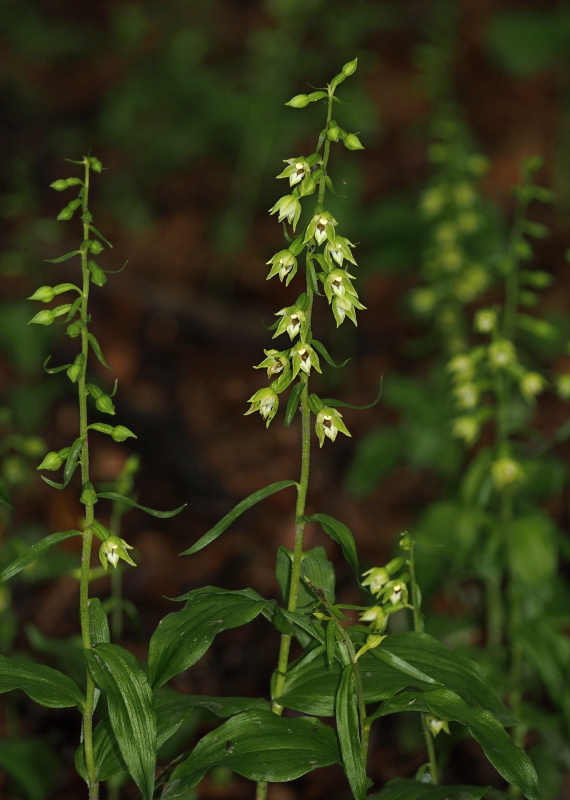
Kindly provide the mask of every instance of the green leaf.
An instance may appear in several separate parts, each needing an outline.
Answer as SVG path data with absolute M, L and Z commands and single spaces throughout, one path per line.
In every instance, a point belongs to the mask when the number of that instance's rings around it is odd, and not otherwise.
M 41 740 L 27 737 L 0 741 L 0 770 L 15 781 L 20 791 L 16 792 L 8 792 L 10 797 L 24 797 L 28 800 L 42 800 L 53 793 L 53 785 L 58 767 L 58 761 L 52 749 Z
M 112 728 L 108 714 L 105 715 L 96 726 L 93 733 L 93 743 L 96 780 L 101 781 L 107 780 L 128 769 L 121 755 L 117 741 Z M 88 779 L 83 746 L 81 745 L 75 750 L 75 768 L 84 780 Z
M 69 259 L 76 255 L 81 255 L 80 249 L 75 251 L 69 252 L 57 258 L 51 259 L 44 259 L 48 263 L 60 263 Z
M 55 669 L 42 665 L 18 661 L 0 655 L 0 693 L 17 689 L 21 689 L 33 700 L 41 705 L 52 708 L 63 708 L 76 706 L 83 711 L 84 698 L 82 692 L 77 685 L 70 677 Z
M 156 720 L 152 703 L 152 692 L 146 676 L 133 655 L 117 645 L 103 643 L 90 650 L 86 650 L 85 654 L 90 672 L 98 686 L 106 693 L 111 724 L 122 756 L 132 777 L 146 800 L 152 799 L 157 749 L 157 737 Z
M 435 785 L 412 779 L 396 778 L 389 781 L 381 791 L 369 796 L 366 800 L 481 800 L 487 793 L 490 787 L 469 786 L 465 785 L 445 786 Z
M 293 387 L 289 396 L 286 408 L 284 423 L 286 427 L 290 426 L 295 415 L 299 407 L 304 384 L 299 381 Z
M 315 339 L 312 339 L 311 343 L 315 350 L 317 350 L 320 355 L 322 355 L 326 362 L 331 366 L 338 369 L 343 367 L 352 359 L 348 358 L 345 361 L 338 365 L 332 358 L 324 345 L 319 341 Z
M 340 684 L 335 699 L 335 713 L 337 724 L 337 732 L 339 739 L 343 762 L 343 766 L 351 787 L 355 800 L 364 800 L 368 783 L 359 732 L 359 721 L 356 701 L 353 672 L 355 668 L 353 664 L 348 664 L 343 670 Z
M 202 738 L 186 761 L 175 769 L 162 795 L 163 799 L 179 797 L 198 784 L 210 767 L 217 765 L 222 765 L 253 781 L 283 782 L 295 779 L 316 768 L 340 762 L 340 755 L 334 730 L 312 717 L 283 718 L 266 711 L 250 711 L 235 716 Z
M 59 367 L 52 368 L 48 368 L 47 365 L 52 356 L 50 355 L 43 361 L 43 368 L 46 373 L 51 375 L 59 373 L 64 371 L 68 369 L 71 365 L 71 363 L 65 364 Z
M 171 511 L 162 511 L 156 510 L 140 505 L 131 498 L 115 492 L 102 492 L 97 493 L 97 497 L 103 499 L 109 499 L 116 502 L 120 502 L 132 507 L 137 508 L 154 517 L 163 519 L 170 518 L 180 513 L 188 505 L 185 504 Z
M 317 513 L 309 517 L 304 518 L 306 522 L 318 522 L 321 526 L 326 534 L 340 545 L 346 560 L 352 569 L 357 579 L 360 580 L 360 574 L 356 547 L 352 533 L 348 527 L 343 523 L 331 516 L 326 514 Z
M 113 246 L 109 240 L 105 238 L 105 236 L 96 228 L 91 224 L 89 224 L 89 230 L 90 230 L 109 247 L 113 250 Z
M 510 737 L 496 718 L 487 710 L 470 706 L 460 697 L 450 690 L 437 689 L 421 693 L 407 692 L 385 703 L 375 717 L 402 711 L 412 711 L 432 714 L 442 719 L 459 722 L 466 725 L 473 738 L 480 743 L 488 759 L 503 778 L 510 783 L 518 787 L 529 800 L 541 800 L 536 771 L 529 756 L 520 748 L 514 745 Z
M 184 609 L 168 615 L 161 620 L 150 641 L 149 650 L 149 677 L 154 690 L 161 686 L 172 677 L 196 663 L 207 650 L 217 633 L 246 624 L 258 616 L 261 611 L 272 602 L 266 600 L 252 590 L 228 591 L 214 587 L 205 587 L 191 592 L 181 598 L 188 601 Z
M 93 647 L 99 644 L 110 642 L 110 633 L 108 619 L 101 602 L 99 598 L 95 597 L 88 600 L 89 616 L 90 640 Z
M 11 500 L 5 481 L 0 477 L 0 504 L 4 505 L 8 507 L 13 510 L 14 506 Z
M 380 378 L 379 391 L 377 397 L 371 403 L 364 405 L 356 405 L 332 398 L 327 398 L 322 400 L 323 404 L 330 407 L 337 408 L 343 407 L 358 410 L 364 410 L 369 409 L 378 404 L 382 395 L 382 386 L 383 378 Z
M 315 585 L 324 591 L 326 599 L 333 604 L 335 600 L 335 578 L 334 567 L 327 557 L 325 549 L 319 545 L 303 553 L 301 569 L 301 579 L 298 589 L 297 613 L 309 613 L 319 602 L 314 593 L 305 585 L 303 578 L 307 577 Z M 276 562 L 276 575 L 285 603 L 288 604 L 289 599 L 293 552 L 281 545 L 278 550 Z
M 154 704 L 158 727 L 158 743 L 159 747 L 174 735 L 186 718 L 196 709 L 205 709 L 219 717 L 226 718 L 246 711 L 255 710 L 271 711 L 269 701 L 259 698 L 225 697 L 210 697 L 199 695 L 185 695 L 162 687 L 154 696 Z
M 18 573 L 27 566 L 39 558 L 52 547 L 58 543 L 74 536 L 82 536 L 81 532 L 74 530 L 59 532 L 49 535 L 34 544 L 22 555 L 5 568 L 0 575 L 0 582 L 6 581 Z
M 202 549 L 217 538 L 242 514 L 251 507 L 267 497 L 285 488 L 298 485 L 296 481 L 290 480 L 284 480 L 269 485 L 258 491 L 252 494 L 239 503 L 212 528 L 205 534 L 191 547 L 179 555 L 190 555 L 195 553 Z
M 89 342 L 97 358 L 102 365 L 108 369 L 113 369 L 105 360 L 99 343 L 95 336 L 91 333 L 88 333 L 87 336 Z
M 78 465 L 83 443 L 83 439 L 79 436 L 71 446 L 70 451 L 67 457 L 63 473 L 63 486 L 66 487 L 69 483 Z

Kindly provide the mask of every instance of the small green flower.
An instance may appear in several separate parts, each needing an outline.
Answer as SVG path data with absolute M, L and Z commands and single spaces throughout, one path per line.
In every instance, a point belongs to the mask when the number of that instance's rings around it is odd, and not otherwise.
M 384 567 L 376 567 L 370 569 L 363 573 L 364 578 L 361 583 L 362 586 L 369 586 L 369 589 L 372 594 L 378 594 L 389 581 L 390 577 L 388 570 Z
M 478 403 L 480 395 L 478 387 L 473 382 L 465 382 L 453 387 L 453 393 L 457 405 L 462 409 L 472 409 L 476 407 Z
M 271 388 L 267 387 L 257 391 L 248 401 L 251 405 L 249 409 L 244 415 L 248 415 L 255 412 L 259 412 L 266 421 L 266 428 L 274 417 L 277 411 L 279 404 L 279 399 L 276 393 Z
M 310 174 L 310 166 L 305 158 L 302 157 L 298 158 L 288 159 L 283 162 L 289 165 L 280 174 L 275 177 L 279 178 L 289 178 L 290 187 L 302 181 L 306 175 Z
M 481 333 L 488 333 L 495 329 L 497 322 L 497 314 L 495 310 L 486 308 L 488 309 L 481 309 L 475 314 L 474 325 L 475 330 Z
M 286 331 L 292 341 L 300 332 L 302 327 L 305 322 L 305 314 L 303 310 L 296 306 L 291 306 L 282 309 L 278 312 L 276 312 L 276 316 L 281 316 L 282 318 L 279 323 L 273 338 L 275 338 Z
M 570 400 L 570 373 L 565 374 L 561 374 L 557 375 L 555 381 L 556 385 L 556 389 L 560 397 L 565 400 Z
M 332 241 L 334 238 L 334 226 L 338 224 L 337 222 L 328 211 L 323 211 L 313 216 L 307 228 L 306 234 L 304 239 L 304 243 L 308 242 L 314 237 L 319 245 L 326 241 Z
M 279 223 L 285 219 L 292 225 L 293 230 L 295 230 L 301 213 L 301 203 L 294 195 L 286 195 L 279 199 L 268 213 L 272 214 L 277 213 Z
M 334 234 L 332 240 L 327 241 L 325 248 L 325 256 L 329 256 L 336 261 L 339 266 L 342 266 L 344 258 L 353 264 L 357 264 L 351 252 L 350 248 L 354 247 L 354 244 L 345 237 Z
M 458 417 L 453 421 L 451 429 L 452 435 L 459 439 L 463 439 L 465 443 L 469 446 L 475 443 L 480 433 L 480 425 L 477 419 L 473 416 L 464 415 Z
M 534 401 L 535 397 L 543 391 L 546 386 L 546 381 L 540 373 L 536 372 L 526 372 L 519 382 L 519 386 L 522 396 L 529 402 Z
M 115 535 L 110 535 L 102 543 L 99 550 L 99 557 L 103 567 L 106 571 L 110 563 L 115 569 L 120 559 L 121 559 L 134 566 L 137 566 L 126 551 L 132 548 L 125 540 Z
M 322 371 L 320 367 L 318 355 L 310 344 L 299 342 L 290 350 L 290 356 L 292 360 L 293 371 L 292 378 L 296 377 L 300 370 L 304 371 L 308 375 L 313 366 L 317 372 L 321 373 Z
M 285 280 L 285 285 L 288 285 L 297 271 L 297 259 L 288 249 L 284 249 L 275 254 L 267 263 L 272 265 L 271 269 L 267 277 L 268 280 L 278 274 L 281 281 Z
M 332 301 L 332 310 L 338 327 L 344 320 L 347 316 L 356 326 L 357 324 L 355 309 L 363 310 L 366 307 L 361 304 L 356 295 L 351 294 L 347 291 L 341 296 L 335 296 Z
M 351 435 L 342 420 L 342 415 L 338 410 L 324 405 L 317 415 L 315 427 L 316 433 L 321 447 L 323 446 L 325 435 L 329 439 L 334 442 L 339 431 L 344 434 L 350 437 Z
M 516 350 L 512 342 L 506 339 L 499 339 L 489 345 L 488 352 L 488 357 L 492 367 L 499 369 L 504 368 L 515 363 L 516 359 Z
M 360 614 L 358 619 L 362 622 L 369 622 L 372 630 L 379 631 L 383 631 L 388 620 L 388 616 L 381 606 L 375 605 Z
M 449 726 L 447 721 L 434 716 L 430 714 L 426 715 L 426 719 L 427 725 L 431 733 L 435 737 L 443 730 L 445 733 L 450 734 Z
M 288 351 L 278 351 L 275 349 L 270 349 L 268 350 L 264 350 L 266 357 L 260 364 L 254 367 L 254 369 L 267 369 L 267 375 L 270 380 L 281 372 L 290 370 L 290 364 Z
M 497 459 L 491 463 L 491 475 L 494 486 L 499 489 L 522 482 L 526 476 L 523 468 L 520 463 L 509 457 L 504 456 Z

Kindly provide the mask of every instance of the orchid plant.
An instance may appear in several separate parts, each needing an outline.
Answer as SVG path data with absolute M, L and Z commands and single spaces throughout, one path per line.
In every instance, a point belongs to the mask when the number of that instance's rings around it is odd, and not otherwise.
M 355 247 L 327 207 L 327 196 L 335 190 L 328 169 L 334 146 L 356 151 L 363 149 L 357 134 L 345 131 L 333 117 L 339 86 L 358 69 L 354 58 L 325 87 L 293 97 L 287 105 L 298 110 L 316 102 L 325 106 L 325 119 L 313 153 L 288 159 L 278 178 L 289 182 L 289 191 L 269 209 L 284 225 L 285 245 L 268 262 L 268 278 L 281 280 L 286 290 L 302 272 L 303 286 L 276 314 L 273 337 L 282 349 L 268 348 L 256 369 L 265 370 L 269 384 L 252 394 L 246 414 L 259 413 L 267 426 L 276 418 L 285 392 L 284 425 L 296 424 L 299 413 L 300 469 L 299 479 L 282 479 L 248 496 L 181 555 L 190 556 L 216 540 L 243 513 L 276 492 L 294 488 L 294 548 L 278 547 L 275 578 L 283 596 L 282 604 L 249 588 L 234 591 L 211 586 L 195 589 L 174 600 L 183 606 L 161 620 L 150 640 L 147 663 L 143 668 L 129 651 L 111 641 L 103 604 L 88 595 L 93 539 L 100 539 L 99 555 L 105 569 L 122 561 L 134 567 L 129 544 L 94 513 L 103 499 L 143 508 L 126 495 L 97 490 L 90 480 L 88 437 L 99 433 L 120 441 L 135 435 L 124 426 L 88 420 L 89 401 L 100 414 L 114 415 L 113 393 L 87 381 L 87 364 L 91 354 L 107 367 L 98 342 L 89 329 L 88 297 L 91 284 L 102 285 L 106 276 L 94 259 L 109 243 L 94 226 L 88 204 L 90 175 L 102 171 L 100 161 L 88 155 L 81 162 L 83 177 L 56 181 L 56 191 L 78 186 L 79 195 L 59 215 L 67 221 L 80 209 L 84 235 L 78 249 L 55 260 L 80 259 L 82 285 L 67 283 L 39 289 L 32 299 L 48 304 L 69 292 L 74 300 L 39 312 L 31 322 L 48 325 L 61 318 L 82 347 L 74 362 L 47 371 L 63 370 L 78 389 L 81 428 L 71 446 L 48 454 L 39 468 L 63 472 L 62 483 L 45 478 L 55 489 L 66 489 L 80 467 L 80 497 L 86 511 L 83 529 L 50 534 L 5 570 L 1 578 L 7 581 L 53 545 L 72 536 L 83 537 L 80 614 L 86 670 L 83 686 L 54 668 L 0 657 L 0 690 L 23 689 L 32 699 L 49 707 L 76 706 L 84 717 L 76 767 L 86 781 L 90 800 L 97 799 L 100 783 L 128 771 L 144 799 L 187 797 L 213 766 L 221 765 L 256 783 L 256 800 L 266 800 L 271 782 L 291 781 L 322 766 L 339 764 L 353 798 L 482 798 L 487 787 L 440 787 L 434 736 L 456 724 L 465 726 L 502 776 L 531 800 L 541 799 L 529 756 L 512 742 L 503 725 L 515 722 L 477 665 L 452 653 L 424 631 L 411 534 L 401 536 L 397 555 L 384 566 L 372 566 L 361 575 L 355 538 L 345 523 L 326 513 L 307 508 L 312 442 L 333 447 L 338 435 L 351 436 L 340 410 L 349 404 L 315 393 L 312 383 L 324 365 L 339 368 L 313 329 L 313 307 L 318 301 L 327 304 L 338 327 L 364 310 L 355 287 Z M 275 670 L 266 698 L 182 695 L 166 684 L 201 658 L 219 633 L 248 623 L 261 616 L 281 634 Z M 372 726 L 399 712 L 420 714 L 428 759 L 415 778 L 396 778 L 371 795 L 368 762 Z M 335 599 L 335 569 L 322 546 L 304 549 L 306 525 L 316 525 L 337 544 L 363 593 L 363 605 L 341 605 Z M 163 760 L 162 750 L 196 708 L 206 709 L 223 721 L 177 757 Z M 397 634 L 390 631 L 390 622 L 398 614 L 406 619 Z M 145 511 L 163 517 L 181 511 Z

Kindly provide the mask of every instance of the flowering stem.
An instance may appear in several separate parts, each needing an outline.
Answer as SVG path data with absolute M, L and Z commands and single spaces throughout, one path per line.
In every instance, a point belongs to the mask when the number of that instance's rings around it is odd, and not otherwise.
M 82 198 L 83 226 L 83 243 L 80 250 L 82 275 L 82 295 L 80 311 L 81 325 L 81 340 L 82 366 L 78 381 L 79 425 L 79 435 L 83 443 L 80 458 L 81 480 L 84 487 L 89 481 L 89 472 L 88 425 L 86 376 L 89 344 L 88 335 L 88 304 L 90 280 L 88 265 L 88 250 L 85 243 L 89 238 L 88 208 L 90 167 L 89 158 L 84 158 L 85 174 Z M 89 589 L 91 554 L 93 537 L 94 506 L 92 502 L 85 502 L 85 526 L 83 536 L 80 583 L 80 617 L 82 641 L 84 649 L 91 648 L 89 616 Z M 95 683 L 87 670 L 85 707 L 83 714 L 83 742 L 89 789 L 89 800 L 97 800 L 99 793 L 96 779 L 93 744 L 93 720 Z

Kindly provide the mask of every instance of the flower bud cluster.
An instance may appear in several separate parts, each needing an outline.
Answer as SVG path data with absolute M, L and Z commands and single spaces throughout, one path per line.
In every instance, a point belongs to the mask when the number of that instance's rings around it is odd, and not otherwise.
M 298 272 L 299 257 L 306 251 L 307 292 L 300 295 L 294 304 L 278 310 L 273 338 L 287 334 L 291 343 L 291 348 L 264 350 L 266 358 L 254 368 L 266 370 L 270 385 L 254 393 L 249 399 L 250 407 L 246 414 L 259 412 L 268 426 L 279 408 L 279 396 L 301 375 L 309 376 L 312 370 L 321 372 L 319 353 L 330 359 L 322 345 L 313 338 L 311 327 L 312 303 L 319 281 L 338 327 L 347 318 L 357 325 L 356 311 L 364 309 L 353 283 L 355 277 L 345 268 L 349 264 L 356 265 L 351 241 L 338 233 L 338 222 L 323 205 L 325 190 L 333 187 L 327 172 L 328 154 L 332 142 L 342 142 L 349 151 L 363 148 L 356 134 L 344 131 L 329 115 L 329 120 L 321 134 L 316 152 L 285 159 L 285 167 L 276 177 L 288 181 L 290 192 L 279 199 L 268 211 L 281 222 L 288 224 L 295 235 L 303 209 L 301 200 L 317 193 L 317 203 L 301 234 L 292 239 L 285 233 L 289 246 L 280 250 L 267 261 L 269 268 L 267 279 L 275 277 L 288 286 Z M 350 436 L 339 411 L 324 404 L 316 395 L 311 395 L 310 407 L 316 418 L 315 428 L 321 447 L 326 437 L 333 441 L 339 432 Z M 337 86 L 356 70 L 356 59 L 343 66 L 342 70 L 324 90 L 318 90 L 308 95 L 296 95 L 287 105 L 298 108 L 323 99 L 330 105 Z

